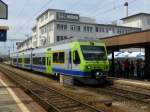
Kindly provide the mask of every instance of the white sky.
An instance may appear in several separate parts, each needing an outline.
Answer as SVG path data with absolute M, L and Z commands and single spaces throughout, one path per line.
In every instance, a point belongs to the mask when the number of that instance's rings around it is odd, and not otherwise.
M 129 1 L 129 15 L 130 15 L 141 12 L 150 13 L 150 0 L 1 0 L 8 4 L 9 12 L 8 16 L 9 14 L 8 20 L 0 20 L 0 25 L 1 25 L 5 24 L 9 26 L 10 30 L 8 32 L 8 39 L 13 39 L 15 38 L 24 39 L 26 38 L 25 34 L 31 34 L 31 29 L 32 27 L 35 23 L 36 17 L 42 12 L 49 8 L 62 9 L 67 10 L 67 12 L 76 13 L 80 14 L 82 16 L 92 17 L 96 19 L 98 23 L 110 23 L 115 20 L 119 20 L 125 16 L 124 6 L 123 6 L 125 1 Z M 0 53 L 4 51 L 7 52 L 9 48 L 4 48 L 4 46 L 8 46 L 12 47 L 12 43 L 8 42 L 4 43 L 0 43 Z

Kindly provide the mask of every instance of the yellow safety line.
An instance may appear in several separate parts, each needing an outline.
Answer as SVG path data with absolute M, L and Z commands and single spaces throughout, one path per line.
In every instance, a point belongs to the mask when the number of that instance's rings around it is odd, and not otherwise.
M 0 83 L 1 82 L 3 86 L 5 86 L 8 91 L 12 97 L 15 101 L 17 105 L 18 105 L 22 112 L 31 112 L 29 110 L 23 103 L 19 98 L 17 95 L 16 97 L 16 95 L 10 87 L 8 86 L 7 85 L 4 81 L 0 79 Z

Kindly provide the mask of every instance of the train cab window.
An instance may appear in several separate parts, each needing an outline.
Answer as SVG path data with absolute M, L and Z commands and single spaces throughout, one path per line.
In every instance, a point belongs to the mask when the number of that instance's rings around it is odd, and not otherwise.
M 80 64 L 80 58 L 78 52 L 79 51 L 74 51 L 74 59 L 73 60 L 74 64 Z

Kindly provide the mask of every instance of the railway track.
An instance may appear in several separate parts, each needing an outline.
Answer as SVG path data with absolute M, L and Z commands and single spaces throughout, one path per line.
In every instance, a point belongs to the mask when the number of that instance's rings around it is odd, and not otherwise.
M 45 108 L 48 112 L 103 112 L 103 111 L 95 109 L 95 108 L 89 105 L 72 98 L 73 97 L 66 96 L 66 95 L 61 93 L 58 91 L 39 84 L 34 81 L 30 80 L 27 78 L 19 75 L 19 73 L 14 72 L 10 70 L 7 67 L 7 69 L 4 67 L 0 65 L 0 71 L 18 84 L 29 93 Z
M 86 88 L 86 90 L 91 91 L 98 93 L 102 93 L 102 92 L 106 94 L 110 94 L 118 97 L 119 96 L 123 98 L 127 98 L 128 99 L 142 102 L 148 104 L 150 104 L 150 95 L 139 93 L 132 91 L 126 90 L 120 89 L 122 88 L 118 88 L 111 86 L 107 87 L 101 88 L 92 88 L 90 87 Z

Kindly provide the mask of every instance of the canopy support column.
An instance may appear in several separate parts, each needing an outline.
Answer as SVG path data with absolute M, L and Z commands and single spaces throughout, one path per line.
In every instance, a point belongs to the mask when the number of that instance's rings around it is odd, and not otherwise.
M 145 46 L 145 67 L 144 72 L 145 78 L 150 80 L 150 46 L 146 45 L 148 46 Z

